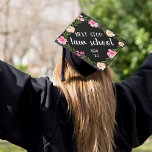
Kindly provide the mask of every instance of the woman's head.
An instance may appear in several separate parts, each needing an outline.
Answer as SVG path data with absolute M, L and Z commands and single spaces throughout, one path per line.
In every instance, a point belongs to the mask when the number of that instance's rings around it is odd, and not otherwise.
M 57 64 L 53 74 L 54 80 L 57 86 L 61 89 L 65 96 L 68 104 L 68 109 L 73 118 L 74 122 L 74 136 L 76 140 L 78 152 L 112 152 L 112 147 L 114 144 L 113 136 L 114 126 L 116 124 L 115 117 L 116 104 L 113 84 L 111 76 L 112 71 L 109 66 L 102 72 L 97 70 L 93 73 L 87 76 L 84 76 L 79 73 L 65 60 L 65 77 L 66 81 L 62 82 L 61 79 L 61 69 L 62 59 L 60 58 Z

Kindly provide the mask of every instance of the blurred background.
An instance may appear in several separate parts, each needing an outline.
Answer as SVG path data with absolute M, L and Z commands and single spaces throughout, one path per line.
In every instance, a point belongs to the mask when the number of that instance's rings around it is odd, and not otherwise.
M 48 76 L 52 79 L 52 72 L 62 52 L 62 48 L 54 42 L 54 41 L 77 16 L 83 11 L 94 19 L 107 27 L 127 41 L 127 45 L 123 48 L 119 54 L 110 65 L 119 78 L 119 81 L 128 77 L 139 68 L 145 58 L 152 50 L 152 0 L 81 0 L 66 0 L 64 1 L 58 0 L 0 0 L 0 59 L 33 76 L 33 77 Z M 0 141 L 0 152 L 25 152 L 24 150 L 16 146 L 5 141 Z M 143 145 L 138 148 L 133 150 L 133 152 L 152 152 L 152 138 L 149 138 Z

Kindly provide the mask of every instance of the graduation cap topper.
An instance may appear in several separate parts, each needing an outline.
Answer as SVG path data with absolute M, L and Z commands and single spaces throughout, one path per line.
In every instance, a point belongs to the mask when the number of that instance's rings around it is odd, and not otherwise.
M 66 28 L 66 30 L 54 41 L 63 47 L 63 58 L 65 57 L 65 53 L 64 51 L 66 50 L 71 52 L 91 66 L 96 69 L 102 71 L 107 67 L 116 56 L 126 43 L 126 41 L 115 34 L 106 27 L 100 24 L 90 17 L 83 12 L 81 12 L 81 14 L 73 21 L 71 25 Z M 64 62 L 62 65 L 62 74 L 64 74 L 63 67 L 64 69 Z M 63 81 L 65 80 L 63 77 Z

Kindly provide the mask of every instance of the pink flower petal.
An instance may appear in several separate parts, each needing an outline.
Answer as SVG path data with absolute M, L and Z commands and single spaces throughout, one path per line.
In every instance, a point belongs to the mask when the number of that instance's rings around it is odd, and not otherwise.
M 112 49 L 108 49 L 108 52 L 113 52 L 113 50 Z
M 81 17 L 80 21 L 84 21 L 83 17 L 82 19 Z
M 108 54 L 109 58 L 114 58 L 117 53 L 116 51 L 112 51 L 111 49 L 108 49 L 107 56 Z
M 68 43 L 67 39 L 66 39 L 62 36 L 60 36 L 57 40 L 58 42 L 62 44 L 66 44 L 67 41 Z
M 78 56 L 81 56 L 79 55 L 81 54 L 77 53 Z
M 123 42 L 119 42 L 118 45 L 123 47 L 124 45 L 124 43 Z
M 93 27 L 99 27 L 98 23 L 93 20 L 91 20 L 87 23 L 89 24 Z
M 84 52 L 80 52 L 80 54 L 84 54 Z
M 77 20 L 80 20 L 80 17 L 77 17 Z

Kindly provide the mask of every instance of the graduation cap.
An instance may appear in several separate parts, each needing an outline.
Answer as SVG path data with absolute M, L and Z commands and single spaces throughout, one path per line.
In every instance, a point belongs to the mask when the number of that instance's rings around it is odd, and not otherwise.
M 62 62 L 61 81 L 65 81 L 64 75 L 64 71 L 65 59 L 66 58 L 70 65 L 77 71 L 81 74 L 85 76 L 91 74 L 97 70 L 101 71 L 101 72 L 109 65 L 126 43 L 126 41 L 115 34 L 110 30 L 96 21 L 92 18 L 87 15 L 83 12 L 81 12 L 79 16 L 75 19 L 55 41 L 57 43 L 63 47 Z

